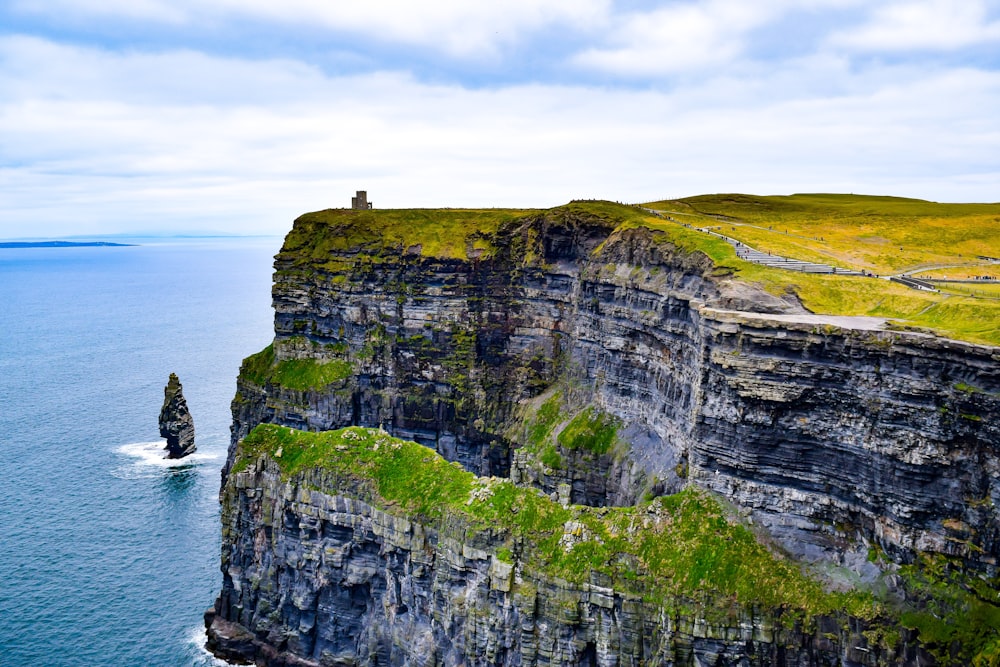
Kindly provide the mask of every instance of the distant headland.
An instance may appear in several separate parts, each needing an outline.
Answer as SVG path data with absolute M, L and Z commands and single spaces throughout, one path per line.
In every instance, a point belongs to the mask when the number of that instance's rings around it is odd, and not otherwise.
M 81 242 L 59 241 L 29 241 L 27 242 L 0 242 L 0 248 L 55 248 L 78 247 L 119 247 L 134 246 L 135 244 L 104 242 Z

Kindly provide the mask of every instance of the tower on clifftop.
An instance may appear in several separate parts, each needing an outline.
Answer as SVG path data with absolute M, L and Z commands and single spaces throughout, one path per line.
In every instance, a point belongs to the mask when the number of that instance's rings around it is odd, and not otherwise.
M 351 208 L 355 210 L 365 210 L 373 208 L 373 204 L 367 200 L 367 191 L 357 191 L 356 196 L 352 197 L 352 203 Z

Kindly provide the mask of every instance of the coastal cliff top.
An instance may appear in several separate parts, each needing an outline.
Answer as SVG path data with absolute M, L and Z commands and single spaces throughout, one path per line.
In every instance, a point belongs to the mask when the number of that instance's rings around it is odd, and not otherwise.
M 710 195 L 631 206 L 602 201 L 576 201 L 550 209 L 407 209 L 367 210 L 331 209 L 303 214 L 295 222 L 278 256 L 279 271 L 297 268 L 343 271 L 361 255 L 378 263 L 398 261 L 399 257 L 437 261 L 472 261 L 492 258 L 517 231 L 542 232 L 546 225 L 588 221 L 608 237 L 627 229 L 644 228 L 682 252 L 707 256 L 715 266 L 710 278 L 751 283 L 781 297 L 793 293 L 809 312 L 822 315 L 875 317 L 885 320 L 889 328 L 908 329 L 981 344 L 1000 346 L 1000 258 L 1000 222 L 1000 204 L 942 204 L 910 199 L 848 195 L 795 195 L 787 197 L 758 197 L 746 195 Z M 737 243 L 783 258 L 837 268 L 841 273 L 808 273 L 753 261 Z M 920 290 L 887 280 L 888 274 L 925 279 L 934 290 Z M 530 253 L 518 259 L 531 261 Z
M 824 194 L 799 194 L 787 196 L 759 196 L 736 194 L 719 194 L 653 202 L 644 206 L 694 226 L 721 232 L 746 244 L 768 252 L 801 260 L 820 262 L 884 275 L 906 273 L 919 277 L 969 279 L 985 275 L 1000 277 L 1000 265 L 987 258 L 1000 258 L 1000 204 L 955 204 L 894 197 Z

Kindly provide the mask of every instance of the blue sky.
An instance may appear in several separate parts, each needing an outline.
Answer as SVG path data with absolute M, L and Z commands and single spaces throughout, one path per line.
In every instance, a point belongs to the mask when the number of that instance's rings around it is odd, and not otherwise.
M 149 232 L 283 233 L 301 211 L 348 205 L 355 189 L 367 189 L 376 206 L 552 206 L 578 197 L 633 202 L 714 192 L 773 194 L 823 191 L 902 195 L 942 201 L 1000 201 L 1000 3 L 996 0 L 702 0 L 698 1 L 510 0 L 503 2 L 380 0 L 350 3 L 321 0 L 5 0 L 0 15 L 0 237 Z

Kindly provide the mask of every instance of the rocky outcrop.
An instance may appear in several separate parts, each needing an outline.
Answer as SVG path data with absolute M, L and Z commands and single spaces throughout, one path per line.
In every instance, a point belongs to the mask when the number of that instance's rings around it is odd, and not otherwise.
M 190 455 L 197 449 L 194 440 L 194 427 L 192 418 L 182 391 L 182 386 L 176 374 L 171 373 L 164 391 L 164 400 L 159 417 L 159 429 L 161 437 L 166 438 L 167 459 L 178 459 Z
M 699 412 L 688 456 L 692 479 L 751 511 L 792 551 L 809 559 L 844 550 L 843 539 L 884 549 L 899 561 L 908 561 L 915 553 L 932 552 L 961 557 L 967 564 L 991 574 L 996 572 L 1000 532 L 1000 350 L 920 335 L 823 327 L 732 313 L 709 313 L 712 345 L 704 350 Z

